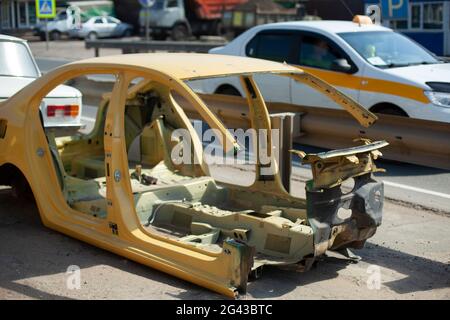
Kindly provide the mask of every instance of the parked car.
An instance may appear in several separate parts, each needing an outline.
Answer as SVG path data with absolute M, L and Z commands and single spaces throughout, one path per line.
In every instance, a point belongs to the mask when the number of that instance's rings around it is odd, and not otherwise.
M 324 90 L 365 125 L 375 122 L 375 116 L 335 89 L 298 69 L 284 64 L 255 59 L 217 55 L 161 53 L 157 54 L 134 54 L 95 58 L 68 64 L 52 71 L 30 84 L 0 106 L 0 185 L 29 185 L 36 201 L 43 223 L 50 228 L 231 297 L 246 291 L 248 277 L 251 272 L 259 274 L 263 265 L 285 266 L 300 271 L 308 271 L 315 259 L 327 251 L 361 247 L 382 222 L 383 184 L 373 179 L 372 172 L 377 170 L 373 160 L 379 155 L 378 149 L 388 144 L 382 141 L 328 153 L 302 155 L 304 162 L 311 164 L 314 179 L 307 184 L 306 199 L 291 195 L 283 187 L 274 153 L 269 153 L 270 165 L 259 160 L 255 163 L 256 177 L 249 186 L 219 182 L 210 175 L 209 166 L 203 155 L 203 146 L 185 111 L 189 107 L 215 131 L 226 152 L 239 151 L 239 144 L 217 116 L 185 82 L 225 75 L 241 77 L 250 99 L 241 99 L 252 111 L 250 117 L 255 130 L 270 131 L 269 112 L 252 77 L 270 72 L 309 83 Z M 104 97 L 100 104 L 94 129 L 91 133 L 57 138 L 39 124 L 39 99 L 62 82 L 93 73 L 115 75 L 112 92 L 98 95 Z M 355 186 L 351 192 L 341 193 L 342 181 L 355 178 Z M 274 141 L 259 136 L 257 145 L 272 151 Z M 180 149 L 174 138 L 181 134 L 186 147 Z M 141 81 L 133 85 L 135 78 Z
M 304 21 L 269 24 L 254 27 L 223 47 L 212 49 L 209 53 L 253 57 L 289 63 L 323 79 L 347 94 L 373 112 L 437 121 L 450 122 L 450 64 L 443 61 L 427 50 L 405 36 L 388 28 L 373 24 L 368 17 L 356 16 L 354 22 L 340 21 Z M 267 100 L 317 107 L 338 108 L 336 103 L 304 85 L 285 79 L 263 76 L 259 83 Z M 219 79 L 205 83 L 205 91 L 227 94 L 244 95 L 238 79 Z
M 30 49 L 26 41 L 18 38 L 4 35 L 0 35 L 0 69 L 0 101 L 5 101 L 16 93 L 35 80 L 41 77 L 41 73 L 34 59 Z M 47 94 L 40 107 L 41 113 L 45 127 L 53 127 L 76 130 L 81 127 L 82 96 L 80 91 L 72 87 L 64 85 L 59 85 Z
M 129 24 L 121 22 L 119 19 L 112 17 L 108 17 L 97 16 L 91 18 L 82 24 L 80 29 L 72 29 L 69 33 L 71 37 L 84 38 L 91 40 L 94 40 L 100 38 L 127 37 L 131 36 L 133 33 L 133 26 Z
M 52 40 L 57 40 L 61 39 L 63 35 L 68 35 L 69 30 L 69 26 L 67 20 L 67 13 L 65 10 L 57 13 L 56 17 L 48 20 L 47 25 L 43 23 L 37 24 L 33 29 L 33 34 L 40 37 L 42 41 L 46 40 L 46 29 L 48 29 L 49 39 Z

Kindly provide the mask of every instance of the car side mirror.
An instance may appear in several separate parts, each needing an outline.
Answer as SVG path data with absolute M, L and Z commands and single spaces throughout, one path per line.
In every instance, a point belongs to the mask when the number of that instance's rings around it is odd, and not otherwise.
M 332 64 L 331 69 L 335 71 L 344 72 L 348 73 L 349 72 L 352 70 L 352 66 L 349 64 L 348 60 L 343 58 L 344 59 L 337 59 L 332 62 Z

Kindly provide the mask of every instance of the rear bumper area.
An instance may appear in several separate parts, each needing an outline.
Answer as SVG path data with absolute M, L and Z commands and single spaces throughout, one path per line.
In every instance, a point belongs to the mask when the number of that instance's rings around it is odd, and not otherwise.
M 307 199 L 308 217 L 309 223 L 314 231 L 315 256 L 323 255 L 327 250 L 335 250 L 347 248 L 362 248 L 366 240 L 374 235 L 378 226 L 381 224 L 382 216 L 384 193 L 384 184 L 375 180 L 370 173 L 354 178 L 355 184 L 352 190 L 348 193 L 344 193 L 340 185 L 327 189 L 312 190 L 307 187 Z

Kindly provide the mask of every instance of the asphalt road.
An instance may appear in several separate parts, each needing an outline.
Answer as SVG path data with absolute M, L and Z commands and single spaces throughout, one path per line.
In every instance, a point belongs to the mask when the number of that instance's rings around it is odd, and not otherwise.
M 301 273 L 273 268 L 264 268 L 262 278 L 249 283 L 247 294 L 239 298 L 244 299 L 450 299 L 450 238 L 448 234 L 450 227 L 450 217 L 403 206 L 387 202 L 385 206 L 383 221 L 375 236 L 369 240 L 364 249 L 354 251 L 364 259 L 357 264 L 353 264 L 330 252 L 315 268 L 305 273 Z M 193 299 L 200 300 L 224 298 L 207 290 L 73 239 L 48 229 L 41 224 L 35 204 L 12 198 L 8 189 L 0 190 L 0 299 Z M 214 168 L 214 174 L 220 178 L 233 177 L 234 182 L 239 183 L 246 179 L 247 174 L 232 168 Z M 67 272 L 68 266 L 78 266 L 80 270 L 80 288 L 76 289 L 66 286 L 70 276 Z M 303 187 L 302 183 L 294 181 L 295 194 L 299 195 Z M 379 285 L 370 281 L 375 272 Z

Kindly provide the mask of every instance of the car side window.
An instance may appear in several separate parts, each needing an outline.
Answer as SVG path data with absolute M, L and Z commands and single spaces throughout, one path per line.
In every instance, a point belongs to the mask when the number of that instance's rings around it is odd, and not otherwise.
M 249 57 L 256 57 L 256 52 L 259 39 L 259 37 L 258 35 L 254 37 L 247 43 L 245 51 L 246 51 L 246 56 Z
M 97 24 L 102 24 L 103 23 L 103 19 L 102 18 L 99 18 L 95 19 L 94 23 Z
M 247 44 L 246 51 L 246 56 L 269 60 L 280 62 L 292 62 L 291 59 L 293 45 L 296 41 L 295 36 L 290 33 L 261 33 L 256 36 Z
M 301 39 L 298 61 L 299 65 L 324 69 L 328 70 L 332 70 L 333 62 L 337 60 L 346 58 L 328 41 L 324 38 L 315 36 L 307 35 L 303 35 Z

